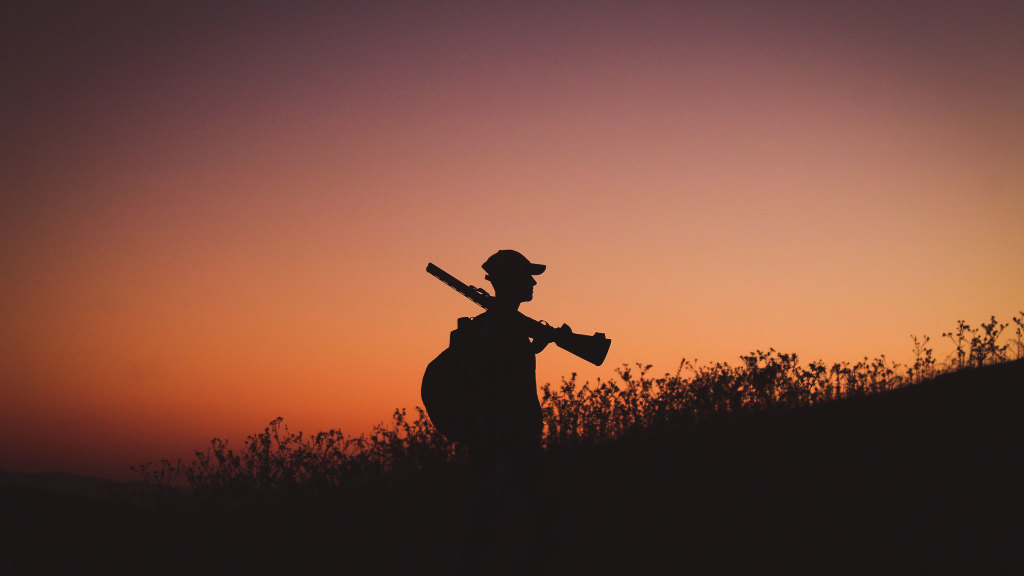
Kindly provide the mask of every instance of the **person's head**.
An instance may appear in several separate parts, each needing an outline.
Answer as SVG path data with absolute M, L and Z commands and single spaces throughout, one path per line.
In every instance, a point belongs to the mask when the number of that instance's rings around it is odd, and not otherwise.
M 492 283 L 495 293 L 495 298 L 501 301 L 516 304 L 533 300 L 533 287 L 537 283 L 533 276 L 543 273 L 546 268 L 544 265 L 532 263 L 519 252 L 512 250 L 499 250 L 485 261 L 482 266 L 487 274 L 485 278 Z

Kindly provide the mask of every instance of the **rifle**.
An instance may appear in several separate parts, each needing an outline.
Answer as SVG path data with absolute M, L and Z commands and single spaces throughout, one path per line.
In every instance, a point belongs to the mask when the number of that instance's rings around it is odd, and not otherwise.
M 532 334 L 544 334 L 559 347 L 599 367 L 604 361 L 610 346 L 611 341 L 604 334 L 599 332 L 590 336 L 573 333 L 567 326 L 557 329 L 542 321 L 538 321 L 519 313 L 522 318 L 527 324 Z M 465 284 L 432 263 L 428 263 L 426 271 L 470 300 L 485 309 L 490 309 L 494 302 L 494 297 L 481 288 Z

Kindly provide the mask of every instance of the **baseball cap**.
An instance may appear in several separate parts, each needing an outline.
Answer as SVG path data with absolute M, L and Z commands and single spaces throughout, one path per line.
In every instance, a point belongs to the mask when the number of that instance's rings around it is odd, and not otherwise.
M 491 256 L 483 263 L 482 267 L 488 274 L 488 279 L 493 276 L 498 277 L 503 277 L 525 275 L 539 275 L 545 271 L 546 266 L 541 264 L 532 263 L 522 254 L 514 250 L 500 250 Z

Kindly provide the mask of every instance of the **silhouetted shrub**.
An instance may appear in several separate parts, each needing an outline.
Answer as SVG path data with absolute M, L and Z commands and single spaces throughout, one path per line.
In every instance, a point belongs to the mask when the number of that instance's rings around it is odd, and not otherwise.
M 410 421 L 404 409 L 395 410 L 390 425 L 376 425 L 371 434 L 352 437 L 334 429 L 311 436 L 290 432 L 280 416 L 272 420 L 262 433 L 248 436 L 239 452 L 231 449 L 225 440 L 214 438 L 204 451 L 196 450 L 191 461 L 163 461 L 156 468 L 149 463 L 134 468 L 147 482 L 164 488 L 162 495 L 166 500 L 168 489 L 183 480 L 189 488 L 190 499 L 204 506 L 233 507 L 244 505 L 273 505 L 283 499 L 338 497 L 348 495 L 371 484 L 392 482 L 451 462 L 457 450 L 430 423 L 422 408 L 416 407 L 417 417 Z
M 1024 355 L 1024 311 L 1013 318 L 1016 340 L 1000 345 L 999 339 L 1008 325 L 998 323 L 995 318 L 975 329 L 961 319 L 954 331 L 942 334 L 955 345 L 943 366 L 937 366 L 928 336 L 912 336 L 915 361 L 910 367 L 890 362 L 885 356 L 829 365 L 817 360 L 803 365 L 795 354 L 759 350 L 741 357 L 738 366 L 721 363 L 698 366 L 684 358 L 676 371 L 656 378 L 649 375 L 652 365 L 639 364 L 619 366 L 614 379 L 579 384 L 575 373 L 555 387 L 547 383 L 541 388 L 545 446 L 552 448 L 607 441 L 638 432 L 693 425 L 710 418 L 768 410 L 791 409 L 848 397 L 879 393 L 929 379 L 943 372 L 1007 361 L 1011 344 L 1018 359 Z M 241 450 L 229 449 L 227 441 L 215 437 L 204 451 L 195 451 L 192 461 L 166 461 L 132 468 L 157 489 L 151 493 L 164 500 L 178 499 L 209 506 L 273 505 L 283 500 L 332 498 L 352 494 L 369 485 L 391 483 L 417 477 L 425 471 L 440 469 L 461 458 L 461 448 L 447 441 L 432 425 L 421 407 L 416 407 L 416 419 L 409 420 L 405 408 L 394 411 L 390 424 L 378 424 L 369 435 L 347 436 L 337 429 L 310 436 L 290 432 L 280 417 L 271 421 L 263 432 L 247 437 Z M 190 488 L 190 497 L 172 487 L 183 482 Z

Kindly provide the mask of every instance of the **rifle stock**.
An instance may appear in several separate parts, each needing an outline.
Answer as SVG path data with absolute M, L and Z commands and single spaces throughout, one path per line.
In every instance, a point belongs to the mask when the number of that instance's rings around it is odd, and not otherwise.
M 602 333 L 596 333 L 590 336 L 578 334 L 570 332 L 567 335 L 558 337 L 555 341 L 556 345 L 565 350 L 597 366 L 601 365 L 605 359 L 609 350 L 611 341 Z
M 599 332 L 588 336 L 567 331 L 556 330 L 547 324 L 522 315 L 535 329 L 535 333 L 544 330 L 555 330 L 555 336 L 553 342 L 559 347 L 599 367 L 605 359 L 609 350 L 611 341 L 604 334 Z M 464 296 L 485 309 L 489 309 L 493 302 L 493 297 L 483 289 L 465 284 L 430 262 L 425 270 Z

